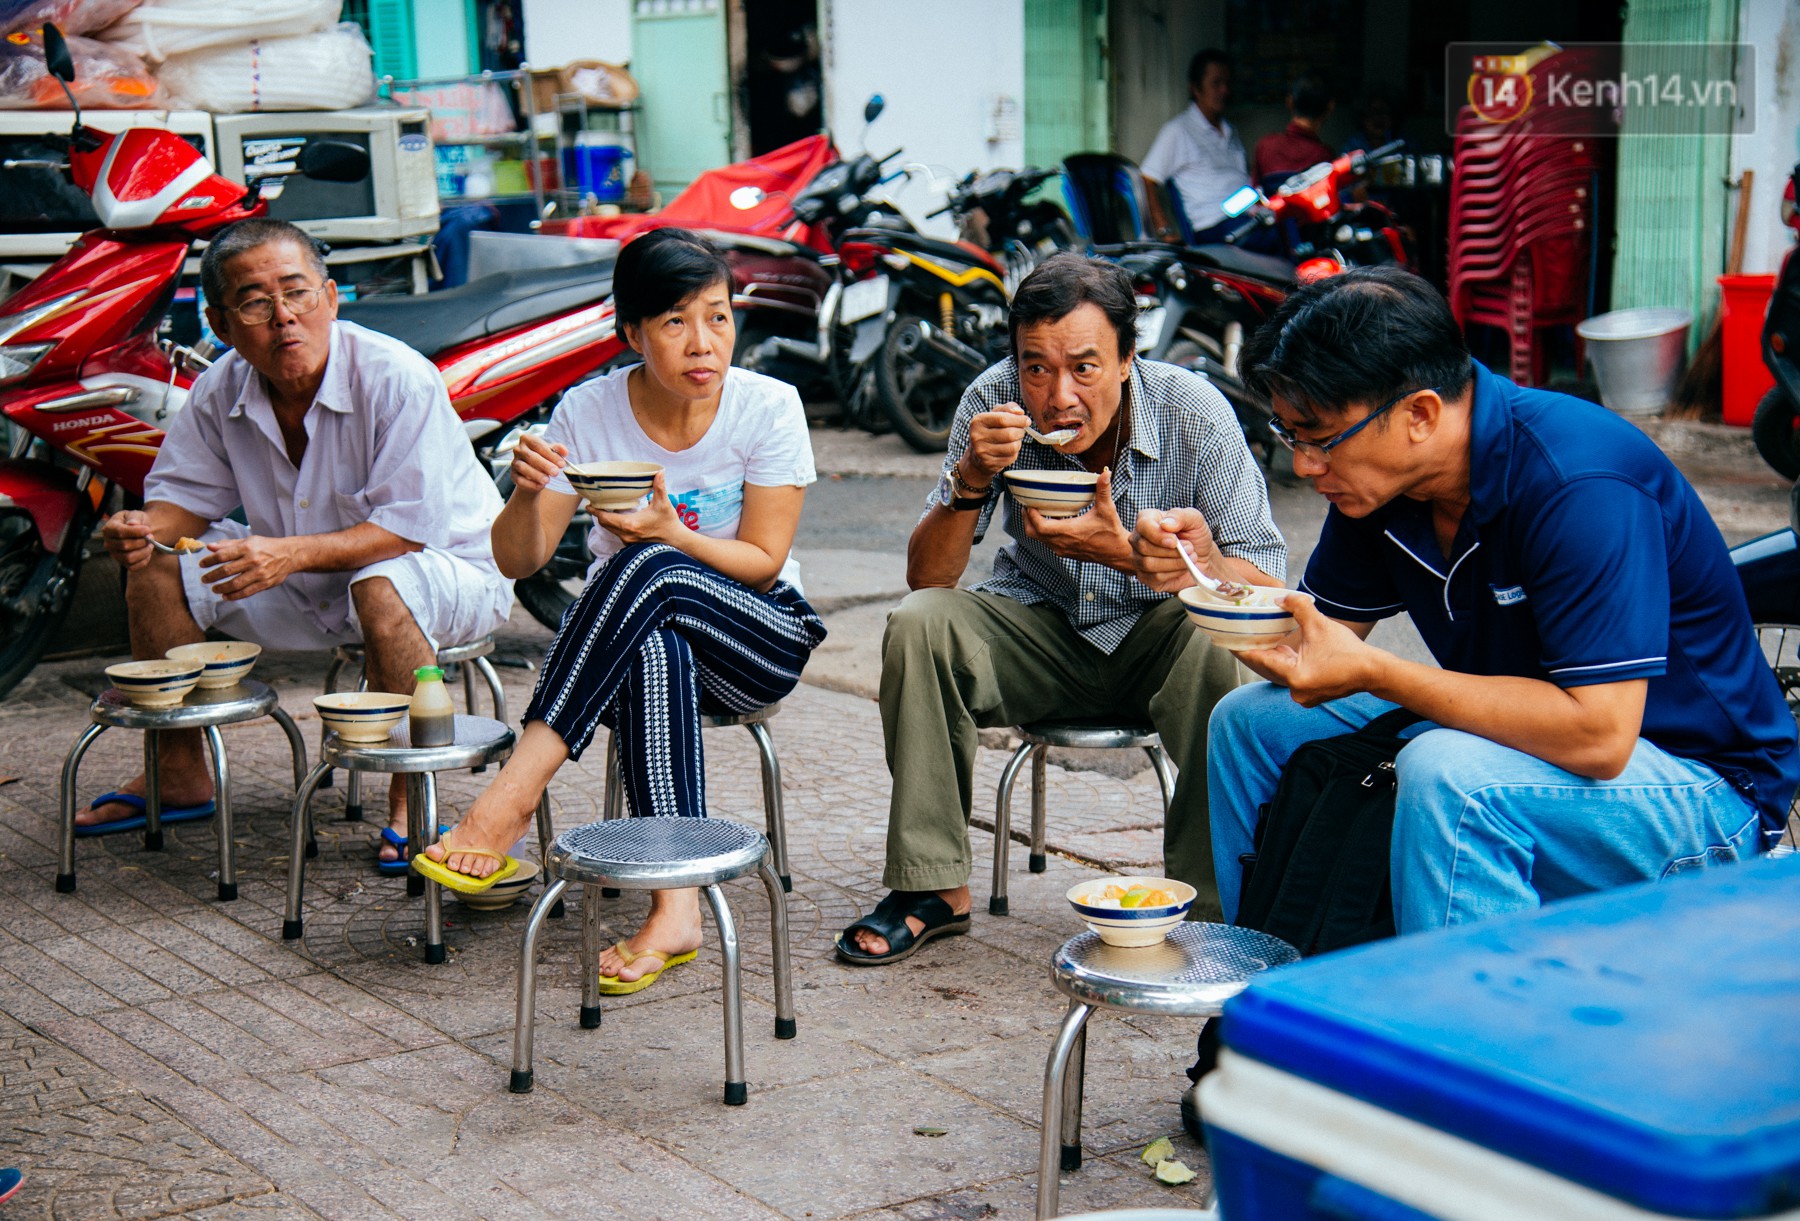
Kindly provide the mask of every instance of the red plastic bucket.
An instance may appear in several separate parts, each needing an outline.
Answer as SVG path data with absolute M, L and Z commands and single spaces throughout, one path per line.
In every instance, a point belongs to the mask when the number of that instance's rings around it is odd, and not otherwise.
M 1722 275 L 1717 278 L 1721 289 L 1721 320 L 1723 375 L 1722 407 L 1724 423 L 1742 426 L 1751 425 L 1756 405 L 1774 384 L 1774 378 L 1763 361 L 1760 340 L 1766 313 L 1776 280 L 1773 274 Z

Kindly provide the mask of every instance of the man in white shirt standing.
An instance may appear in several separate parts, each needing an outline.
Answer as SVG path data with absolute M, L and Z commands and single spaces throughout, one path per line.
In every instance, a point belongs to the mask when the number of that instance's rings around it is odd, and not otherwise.
M 488 534 L 502 502 L 476 459 L 434 366 L 399 341 L 337 319 L 338 295 L 314 240 L 287 222 L 255 218 L 225 229 L 207 249 L 201 271 L 209 324 L 234 349 L 200 377 L 170 428 L 145 485 L 145 507 L 112 515 L 102 531 L 108 548 L 128 574 L 126 596 L 133 656 L 160 659 L 170 647 L 202 640 L 207 628 L 277 649 L 322 649 L 345 643 L 364 643 L 371 689 L 409 694 L 415 668 L 434 664 L 436 647 L 473 640 L 494 630 L 510 613 L 512 591 L 493 561 Z M 160 734 L 163 822 L 210 816 L 213 793 L 197 730 Z M 144 779 L 142 774 L 77 815 L 79 835 L 142 826 Z M 397 776 L 390 794 L 390 827 L 379 855 L 404 863 L 405 785 Z M 150 546 L 192 537 L 205 544 L 197 554 L 171 557 Z M 247 525 L 229 519 L 240 508 Z
M 1223 51 L 1204 48 L 1191 59 L 1187 75 L 1192 103 L 1162 126 L 1142 164 L 1142 172 L 1152 185 L 1168 183 L 1176 192 L 1197 244 L 1222 241 L 1224 234 L 1240 222 L 1224 215 L 1221 205 L 1230 195 L 1250 183 L 1245 150 L 1234 128 L 1224 117 L 1230 96 L 1232 73 L 1231 62 Z M 1150 192 L 1151 221 L 1160 238 L 1178 241 L 1179 233 L 1173 218 L 1165 214 L 1158 192 Z

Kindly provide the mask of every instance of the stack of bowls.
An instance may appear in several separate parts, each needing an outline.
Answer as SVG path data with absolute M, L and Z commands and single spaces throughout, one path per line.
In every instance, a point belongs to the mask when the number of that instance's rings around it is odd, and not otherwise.
M 1087 471 L 1031 471 L 1009 470 L 1004 473 L 1007 489 L 1016 504 L 1022 507 L 1034 509 L 1050 518 L 1066 518 L 1078 515 L 1093 503 L 1098 475 Z
M 595 509 L 616 512 L 633 509 L 651 492 L 654 477 L 664 469 L 661 465 L 653 462 L 619 461 L 605 461 L 567 466 L 565 476 L 578 493 Z
M 326 728 L 335 732 L 343 741 L 366 743 L 386 741 L 392 729 L 408 712 L 411 696 L 380 692 L 343 692 L 317 696 L 313 701 Z
M 204 666 L 197 686 L 202 690 L 228 688 L 239 684 L 248 676 L 262 650 L 260 645 L 251 642 L 219 641 L 181 645 L 168 650 L 166 656 L 170 659 Z
M 1184 604 L 1190 620 L 1216 643 L 1231 651 L 1272 647 L 1297 628 L 1296 621 L 1288 611 L 1279 605 L 1279 600 L 1293 591 L 1281 588 L 1257 587 L 1249 599 L 1241 603 L 1229 602 L 1198 586 L 1181 589 L 1178 595 Z
M 180 703 L 197 685 L 203 671 L 202 663 L 164 658 L 120 663 L 106 667 L 104 671 L 115 687 L 134 705 L 149 708 L 172 707 Z

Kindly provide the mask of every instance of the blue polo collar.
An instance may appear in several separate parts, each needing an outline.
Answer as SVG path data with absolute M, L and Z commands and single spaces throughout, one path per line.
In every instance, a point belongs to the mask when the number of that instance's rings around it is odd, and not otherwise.
M 1479 525 L 1492 520 L 1508 507 L 1515 440 L 1513 407 L 1517 389 L 1511 382 L 1493 373 L 1478 361 L 1472 361 L 1474 373 L 1470 431 L 1470 505 L 1467 516 Z

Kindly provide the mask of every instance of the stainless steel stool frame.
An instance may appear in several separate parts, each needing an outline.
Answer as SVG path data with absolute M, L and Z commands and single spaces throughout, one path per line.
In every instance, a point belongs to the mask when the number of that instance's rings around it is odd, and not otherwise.
M 476 715 L 474 673 L 480 673 L 491 697 L 495 721 L 509 725 L 505 695 L 497 674 L 488 656 L 494 652 L 494 637 L 490 634 L 467 644 L 445 646 L 436 651 L 438 666 L 461 665 L 466 713 Z M 358 670 L 357 692 L 367 691 L 367 679 L 364 653 L 362 645 L 340 645 L 335 648 L 323 684 L 323 694 L 335 694 L 340 673 L 346 665 L 356 665 Z M 346 819 L 359 822 L 364 816 L 360 795 L 360 776 L 352 770 L 346 782 Z M 330 787 L 330 773 L 319 787 Z M 486 770 L 484 764 L 471 769 L 478 773 Z M 324 730 L 320 740 L 323 747 Z
M 1299 960 L 1298 952 L 1286 942 L 1256 930 L 1190 921 L 1177 926 L 1160 946 L 1134 949 L 1105 946 L 1094 932 L 1084 933 L 1064 943 L 1052 958 L 1052 983 L 1071 1000 L 1047 1060 L 1042 1104 L 1037 1219 L 1058 1216 L 1059 1173 L 1078 1170 L 1082 1159 L 1080 1134 L 1087 1021 L 1096 1008 L 1167 1015 L 1213 1017 L 1262 970 Z
M 228 766 L 219 726 L 271 716 L 287 735 L 293 759 L 296 790 L 306 776 L 306 750 L 304 740 L 291 716 L 280 707 L 276 693 L 263 682 L 248 679 L 230 688 L 192 691 L 181 703 L 169 708 L 143 708 L 132 704 L 118 691 L 109 689 L 90 706 L 91 722 L 78 737 L 65 760 L 61 773 L 60 803 L 61 811 L 59 871 L 53 884 L 58 893 L 75 892 L 75 788 L 80 762 L 93 742 L 110 727 L 143 730 L 146 786 L 145 851 L 160 851 L 164 845 L 161 823 L 160 764 L 157 746 L 160 731 L 198 728 L 206 739 L 214 780 L 219 859 L 218 899 L 225 902 L 238 898 Z
M 1087 749 L 1144 749 L 1158 776 L 1166 818 L 1177 779 L 1156 732 L 1146 726 L 1044 722 L 1014 725 L 1011 732 L 1022 740 L 1003 771 L 997 790 L 993 876 L 989 906 L 990 915 L 1008 915 L 1007 869 L 1011 834 L 1011 805 L 1016 776 L 1028 757 L 1032 764 L 1032 819 L 1028 868 L 1033 874 L 1046 871 L 1046 770 L 1048 750 L 1052 746 Z
M 583 1029 L 599 1028 L 602 1018 L 598 980 L 600 910 L 590 890 L 597 883 L 612 883 L 622 889 L 663 889 L 696 886 L 703 890 L 718 930 L 722 961 L 726 1082 L 723 1098 L 726 1105 L 743 1105 L 747 1100 L 743 1053 L 740 953 L 737 925 L 719 883 L 750 872 L 745 861 L 710 869 L 703 860 L 646 862 L 602 861 L 589 857 L 576 859 L 559 838 L 556 848 L 546 856 L 546 871 L 559 874 L 533 907 L 522 940 L 516 1008 L 514 1057 L 508 1087 L 514 1093 L 529 1093 L 534 1086 L 533 1059 L 536 997 L 537 945 L 546 915 L 572 881 L 584 885 L 581 955 L 583 987 L 579 1021 Z M 765 836 L 733 823 L 763 846 L 754 866 L 769 897 L 776 1010 L 774 1037 L 789 1040 L 798 1036 L 792 997 L 792 975 L 785 896 Z M 645 819 L 632 822 L 715 823 L 719 820 L 681 819 Z
M 287 902 L 282 931 L 284 941 L 303 937 L 304 859 L 317 855 L 310 801 L 320 782 L 335 767 L 344 767 L 353 777 L 362 771 L 406 775 L 408 788 L 408 859 L 436 842 L 438 817 L 435 772 L 504 760 L 515 745 L 513 732 L 500 722 L 473 716 L 456 716 L 457 743 L 448 746 L 414 748 L 407 743 L 407 722 L 403 719 L 385 743 L 344 742 L 335 732 L 327 732 L 319 761 L 298 788 L 292 812 Z M 444 963 L 441 886 L 410 871 L 407 877 L 408 894 L 426 899 L 427 928 L 424 960 L 429 964 Z M 538 800 L 537 823 L 541 856 L 547 857 L 551 836 L 548 790 Z M 484 734 L 476 742 L 462 739 Z
M 780 765 L 766 722 L 778 713 L 781 700 L 749 713 L 716 716 L 702 714 L 702 730 L 742 726 L 748 730 L 759 751 L 765 811 L 766 834 L 771 844 L 777 872 L 784 892 L 792 891 L 786 836 Z M 605 773 L 606 781 L 602 816 L 604 820 L 620 818 L 624 814 L 616 741 L 609 730 Z M 618 889 L 604 886 L 603 897 L 617 897 Z

